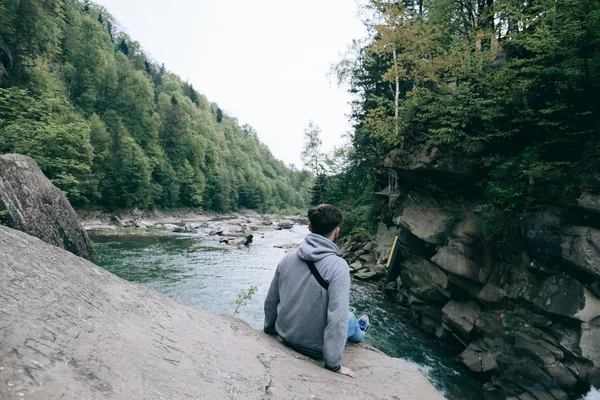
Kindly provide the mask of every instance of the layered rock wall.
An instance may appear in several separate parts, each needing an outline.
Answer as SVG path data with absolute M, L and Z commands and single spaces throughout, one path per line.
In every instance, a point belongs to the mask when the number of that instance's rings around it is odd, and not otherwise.
M 399 191 L 383 214 L 384 218 L 378 229 L 374 258 L 385 264 L 394 237 L 399 228 L 402 254 L 398 261 L 399 276 L 391 282 L 381 282 L 390 299 L 409 305 L 415 323 L 457 350 L 458 358 L 470 369 L 488 381 L 485 385 L 487 395 L 494 399 L 566 399 L 587 392 L 591 385 L 600 387 L 600 243 L 600 195 L 586 192 L 572 208 L 553 208 L 524 218 L 516 228 L 510 242 L 503 247 L 495 245 L 482 228 L 482 222 L 474 212 L 483 197 L 474 184 L 469 188 L 469 168 L 453 168 L 456 164 L 434 152 L 430 156 L 405 164 L 394 163 L 393 154 L 387 159 L 388 173 L 397 176 Z

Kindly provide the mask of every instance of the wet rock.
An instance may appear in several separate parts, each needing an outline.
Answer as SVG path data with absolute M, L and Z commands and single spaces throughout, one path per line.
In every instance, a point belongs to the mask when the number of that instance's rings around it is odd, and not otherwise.
M 482 283 L 486 282 L 492 270 L 493 265 L 486 260 L 481 252 L 470 247 L 457 240 L 451 239 L 448 244 L 440 248 L 431 260 L 433 262 L 445 270 L 466 278 Z
M 582 321 L 587 322 L 600 315 L 600 300 L 594 296 L 591 292 L 575 279 L 566 275 L 557 275 L 549 278 L 543 282 L 539 295 L 535 298 L 534 302 L 537 306 L 550 313 L 578 319 Z
M 467 337 L 473 329 L 475 322 L 481 313 L 480 307 L 473 301 L 463 302 L 459 302 L 452 300 L 443 307 L 442 312 L 444 316 L 443 319 L 452 329 L 457 331 L 461 335 Z
M 56 187 L 45 176 L 32 158 L 16 154 L 0 155 L 0 213 L 0 224 L 5 225 L 32 235 L 48 243 L 62 248 L 86 259 L 91 259 L 92 251 L 92 245 L 77 215 L 61 190 Z
M 169 223 L 165 224 L 164 224 L 162 228 L 163 230 L 174 231 L 179 226 L 172 224 L 167 224 Z

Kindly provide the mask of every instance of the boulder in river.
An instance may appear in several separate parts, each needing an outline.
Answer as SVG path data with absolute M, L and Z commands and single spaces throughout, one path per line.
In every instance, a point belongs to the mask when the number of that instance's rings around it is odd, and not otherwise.
M 279 222 L 275 229 L 277 230 L 288 229 L 292 229 L 294 225 L 294 222 L 290 220 L 285 220 Z
M 92 251 L 92 245 L 77 215 L 62 191 L 56 187 L 45 176 L 32 158 L 17 154 L 0 155 L 0 214 L 0 223 L 22 231 L 39 238 L 48 243 L 62 248 L 86 259 L 91 259 Z
M 48 399 L 53 398 L 93 399 L 108 398 L 213 398 L 266 399 L 315 398 L 338 399 L 444 399 L 415 367 L 401 360 L 392 358 L 366 345 L 348 345 L 344 353 L 343 364 L 355 370 L 358 376 L 355 380 L 326 370 L 321 365 L 287 348 L 276 339 L 252 328 L 241 320 L 189 307 L 149 289 L 125 281 L 87 261 L 21 232 L 0 226 L 0 302 L 2 306 L 0 360 L 0 398 Z

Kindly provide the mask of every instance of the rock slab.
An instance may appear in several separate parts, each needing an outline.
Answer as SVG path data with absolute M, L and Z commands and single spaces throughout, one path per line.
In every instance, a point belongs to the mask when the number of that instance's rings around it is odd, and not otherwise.
M 0 219 L 0 223 L 29 234 L 51 244 L 62 248 L 86 259 L 91 259 L 92 249 L 91 243 L 76 214 L 64 194 L 47 179 L 32 158 L 16 154 L 0 155 L 0 212 L 4 211 L 4 215 Z
M 444 399 L 414 366 L 363 345 L 348 345 L 342 362 L 357 372 L 357 380 L 327 371 L 321 365 L 290 350 L 273 338 L 253 329 L 243 321 L 188 307 L 176 301 L 125 281 L 83 259 L 19 231 L 0 226 L 0 322 L 0 399 L 38 398 L 43 399 L 77 398 L 84 399 L 128 398 L 277 399 L 303 398 L 350 399 Z

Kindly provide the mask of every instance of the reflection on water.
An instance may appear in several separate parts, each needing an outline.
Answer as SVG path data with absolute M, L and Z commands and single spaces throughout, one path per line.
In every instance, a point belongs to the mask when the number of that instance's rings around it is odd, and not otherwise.
M 258 294 L 245 307 L 241 308 L 239 316 L 259 330 L 263 325 L 263 305 L 276 265 L 286 251 L 273 246 L 291 243 L 300 243 L 307 232 L 306 228 L 295 226 L 293 230 L 273 231 L 255 234 L 253 245 L 249 250 L 223 247 L 216 242 L 196 235 L 142 236 L 91 236 L 95 246 L 94 262 L 120 277 L 132 282 L 148 287 L 174 298 L 187 305 L 221 314 L 232 315 L 238 292 L 252 285 L 258 286 Z M 369 312 L 373 318 L 373 324 L 366 338 L 367 342 L 391 356 L 413 361 L 450 400 L 482 399 L 483 395 L 479 384 L 471 379 L 460 365 L 444 352 L 434 340 L 408 324 L 408 310 L 383 300 L 381 293 L 371 284 L 353 283 L 351 297 L 351 307 L 356 313 Z

